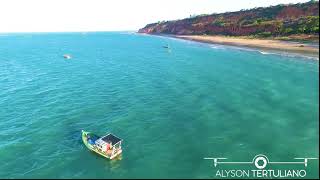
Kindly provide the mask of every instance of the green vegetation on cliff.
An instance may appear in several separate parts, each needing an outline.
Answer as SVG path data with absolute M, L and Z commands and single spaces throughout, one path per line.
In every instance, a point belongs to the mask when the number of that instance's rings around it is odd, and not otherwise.
M 252 35 L 261 37 L 280 36 L 288 36 L 300 34 L 319 35 L 319 1 L 309 1 L 311 2 L 285 5 L 280 5 L 262 8 L 263 7 L 248 10 L 244 10 L 219 14 L 193 16 L 185 19 L 173 21 L 166 21 L 150 24 L 138 31 L 141 33 L 159 34 L 160 33 L 164 34 L 187 35 L 220 35 L 243 36 L 252 36 Z

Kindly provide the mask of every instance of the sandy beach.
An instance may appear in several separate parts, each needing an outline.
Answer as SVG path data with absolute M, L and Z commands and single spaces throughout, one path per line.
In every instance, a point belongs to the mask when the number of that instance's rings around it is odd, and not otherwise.
M 185 36 L 187 35 L 178 35 L 173 37 L 189 40 L 208 43 L 219 44 L 237 46 L 241 46 L 253 48 L 257 48 L 267 50 L 279 51 L 286 52 L 297 53 L 309 56 L 315 57 L 319 57 L 319 47 L 315 47 L 302 43 L 277 40 L 258 39 L 254 39 L 238 37 L 215 36 L 211 36 L 191 35 Z

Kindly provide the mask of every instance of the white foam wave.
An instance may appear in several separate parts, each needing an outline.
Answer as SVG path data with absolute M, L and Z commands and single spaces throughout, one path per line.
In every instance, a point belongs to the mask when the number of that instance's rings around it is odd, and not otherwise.
M 260 53 L 265 55 L 274 54 L 274 53 L 262 51 L 259 51 Z

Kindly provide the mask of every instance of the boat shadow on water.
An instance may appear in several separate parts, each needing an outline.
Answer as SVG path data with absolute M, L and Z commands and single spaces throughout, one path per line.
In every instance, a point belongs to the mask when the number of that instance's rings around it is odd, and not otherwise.
M 122 153 L 121 155 L 120 153 L 120 155 L 113 159 L 114 160 L 109 161 L 105 161 L 105 168 L 112 171 L 119 170 L 117 169 L 121 168 Z
M 105 160 L 107 159 L 100 157 L 102 156 L 92 151 L 87 149 L 88 148 L 84 148 L 81 150 L 86 151 L 90 151 L 90 155 L 92 159 L 92 157 L 95 159 L 96 163 L 99 163 L 101 167 L 102 168 L 106 171 L 117 171 L 122 169 L 120 169 L 121 167 L 122 157 L 123 155 L 121 154 L 114 158 L 115 159 L 109 160 Z

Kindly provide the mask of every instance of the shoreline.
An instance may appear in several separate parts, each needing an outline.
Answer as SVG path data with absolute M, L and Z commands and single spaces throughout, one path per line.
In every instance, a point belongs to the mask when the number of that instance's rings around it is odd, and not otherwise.
M 264 50 L 269 51 L 267 50 L 272 51 L 290 53 L 294 53 L 300 55 L 311 57 L 315 59 L 319 60 L 319 47 L 313 47 L 309 45 L 306 43 L 295 42 L 279 40 L 257 39 L 238 37 L 215 36 L 211 36 L 205 35 L 206 36 L 196 35 L 159 35 L 161 36 L 165 36 L 192 41 L 213 44 L 227 45 L 239 47 L 244 47 Z

